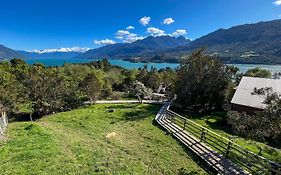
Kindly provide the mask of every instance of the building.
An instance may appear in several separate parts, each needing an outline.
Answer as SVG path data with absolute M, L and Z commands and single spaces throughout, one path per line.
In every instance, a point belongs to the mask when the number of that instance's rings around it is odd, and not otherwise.
M 231 103 L 232 103 L 234 109 L 238 111 L 253 112 L 259 111 L 263 111 L 266 107 L 266 106 L 263 102 L 265 99 L 265 97 L 258 95 L 253 95 L 254 88 L 260 89 L 261 88 L 270 87 L 274 90 L 273 91 L 279 93 L 277 94 L 281 94 L 281 80 L 279 79 L 260 78 L 252 77 L 246 77 L 244 76 L 241 80 L 232 99 Z

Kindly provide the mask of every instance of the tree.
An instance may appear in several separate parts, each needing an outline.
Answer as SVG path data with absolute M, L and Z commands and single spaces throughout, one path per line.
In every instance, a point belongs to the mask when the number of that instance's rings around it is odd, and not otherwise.
M 272 141 L 276 144 L 280 144 L 281 136 L 281 99 L 279 95 L 275 92 L 273 92 L 272 88 L 264 88 L 258 89 L 254 88 L 252 95 L 258 95 L 263 96 L 265 99 L 263 103 L 267 106 L 266 107 L 263 112 L 258 112 L 260 113 L 254 114 L 241 113 L 230 111 L 228 114 L 228 122 L 236 132 L 243 135 L 254 139 L 264 141 L 262 140 L 268 139 Z
M 176 102 L 180 107 L 196 110 L 203 113 L 221 109 L 224 102 L 225 93 L 229 83 L 231 81 L 228 74 L 227 66 L 222 63 L 214 57 L 204 54 L 204 50 L 201 49 L 196 51 L 186 58 L 182 60 L 180 67 L 178 71 L 176 84 L 175 91 L 178 97 Z
M 243 75 L 246 76 L 252 77 L 267 78 L 271 78 L 272 76 L 271 72 L 268 70 L 262 69 L 259 67 L 251 69 L 250 69 Z
M 152 90 L 146 87 L 145 86 L 143 83 L 136 81 L 135 81 L 132 86 L 131 89 L 132 93 L 135 94 L 135 95 L 138 99 L 139 103 L 143 103 L 142 102 L 144 98 L 144 97 L 149 96 L 151 97 L 152 95 Z
M 102 86 L 101 81 L 97 78 L 96 74 L 92 73 L 89 73 L 85 78 L 82 84 L 81 83 L 82 88 L 86 95 L 89 99 L 92 104 L 99 96 L 101 92 Z

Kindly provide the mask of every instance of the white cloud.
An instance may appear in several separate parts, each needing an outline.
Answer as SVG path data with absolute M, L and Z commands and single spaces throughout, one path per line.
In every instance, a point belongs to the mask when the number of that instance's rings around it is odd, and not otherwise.
M 99 45 L 108 45 L 117 43 L 113 40 L 107 39 L 103 40 L 96 40 L 95 39 L 94 44 Z
M 187 32 L 187 31 L 183 29 L 179 29 L 175 31 L 172 35 L 173 36 L 178 37 L 176 36 L 180 36 L 188 33 Z
M 161 36 L 165 35 L 165 32 L 163 30 L 153 27 L 147 29 L 147 33 L 149 33 L 153 36 Z
M 116 38 L 120 40 L 121 40 L 126 43 L 130 43 L 135 41 L 138 40 L 143 39 L 143 37 L 136 35 L 138 34 L 131 33 L 128 31 L 123 30 L 119 30 L 115 35 L 116 35 L 115 38 Z
M 73 47 L 71 48 L 62 48 L 52 49 L 36 50 L 28 51 L 28 52 L 41 54 L 46 53 L 62 52 L 78 52 L 82 53 L 86 52 L 92 48 L 88 48 L 84 47 L 86 48 L 77 47 Z
M 169 25 L 175 22 L 172 18 L 168 18 L 166 19 L 165 19 L 163 23 L 167 25 Z
M 123 41 L 126 43 L 130 43 L 135 42 L 135 41 L 144 39 L 144 37 L 140 36 L 139 36 L 136 34 L 131 34 L 127 35 Z
M 281 0 L 276 0 L 276 1 L 272 3 L 276 5 L 281 5 Z
M 125 29 L 128 30 L 132 30 L 136 28 L 132 26 L 131 26 L 129 26 Z
M 141 18 L 139 22 L 144 26 L 148 25 L 151 19 L 150 17 L 144 16 L 145 17 Z
M 130 34 L 130 32 L 125 30 L 121 30 L 117 31 L 116 35 L 118 36 L 122 36 Z

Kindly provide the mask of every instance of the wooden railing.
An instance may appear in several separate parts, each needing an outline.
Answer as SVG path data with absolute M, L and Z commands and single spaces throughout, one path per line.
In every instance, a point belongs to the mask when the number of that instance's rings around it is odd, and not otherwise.
M 4 133 L 4 132 L 6 128 L 8 125 L 8 118 L 6 114 L 6 112 L 1 112 L 0 115 L 0 136 L 5 134 Z
M 195 122 L 184 117 L 168 109 L 166 111 L 166 116 L 169 121 L 177 125 L 191 134 L 212 148 L 217 152 L 223 155 L 244 169 L 252 174 L 263 174 L 267 175 L 272 174 L 281 174 L 281 165 L 261 156 L 250 151 L 242 147 L 231 140 L 220 135 L 200 125 Z

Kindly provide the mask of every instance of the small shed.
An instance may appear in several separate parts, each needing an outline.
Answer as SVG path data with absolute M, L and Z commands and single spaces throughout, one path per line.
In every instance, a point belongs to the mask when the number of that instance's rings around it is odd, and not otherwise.
M 258 95 L 254 95 L 252 94 L 255 88 L 259 89 L 262 88 L 269 87 L 273 89 L 273 91 L 279 93 L 277 94 L 281 94 L 281 81 L 280 79 L 260 78 L 252 77 L 248 77 L 244 76 L 241 80 L 232 99 L 231 103 L 233 104 L 234 109 L 238 111 L 253 112 L 265 110 L 266 106 L 263 102 L 265 99 L 265 97 Z

